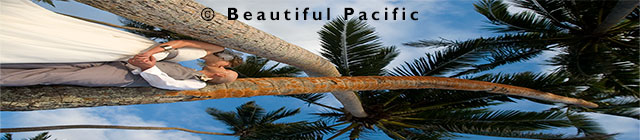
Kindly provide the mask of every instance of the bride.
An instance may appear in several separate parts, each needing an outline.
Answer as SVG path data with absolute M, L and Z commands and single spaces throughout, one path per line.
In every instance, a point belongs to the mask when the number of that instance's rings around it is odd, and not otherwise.
M 0 64 L 51 63 L 74 63 L 126 61 L 137 55 L 155 59 L 159 61 L 174 62 L 203 59 L 205 65 L 200 73 L 213 78 L 222 71 L 226 73 L 236 73 L 223 68 L 238 66 L 242 61 L 241 57 L 220 46 L 199 41 L 185 40 L 176 40 L 163 43 L 159 43 L 139 35 L 92 23 L 55 13 L 39 6 L 29 0 L 0 0 L 1 5 L 0 12 Z

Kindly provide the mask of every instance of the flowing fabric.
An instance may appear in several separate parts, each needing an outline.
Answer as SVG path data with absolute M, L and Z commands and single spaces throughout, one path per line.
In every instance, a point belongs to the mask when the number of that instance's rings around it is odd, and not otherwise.
M 157 44 L 156 42 L 142 36 L 93 23 L 58 14 L 43 8 L 28 0 L 0 0 L 0 63 L 65 63 L 88 62 L 117 61 L 125 61 L 132 56 L 141 52 Z M 171 61 L 180 61 L 193 60 L 206 55 L 206 51 L 201 49 L 187 48 L 180 48 L 178 57 L 172 59 Z M 161 60 L 167 56 L 167 53 L 159 53 L 155 55 L 156 59 Z

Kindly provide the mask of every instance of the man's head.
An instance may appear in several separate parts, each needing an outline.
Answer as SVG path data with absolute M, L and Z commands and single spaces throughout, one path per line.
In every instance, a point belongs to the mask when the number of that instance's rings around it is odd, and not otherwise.
M 234 67 L 236 67 L 242 64 L 243 64 L 243 58 L 239 56 L 233 55 L 234 56 L 229 56 L 226 60 L 213 55 L 209 55 L 211 56 L 204 57 L 206 67 L 217 67 L 221 66 L 229 68 Z

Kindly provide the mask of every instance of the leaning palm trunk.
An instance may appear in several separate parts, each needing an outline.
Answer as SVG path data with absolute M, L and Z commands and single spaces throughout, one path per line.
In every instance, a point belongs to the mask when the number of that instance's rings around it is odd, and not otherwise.
M 604 33 L 612 27 L 617 24 L 634 10 L 638 6 L 639 2 L 636 0 L 619 0 L 606 17 L 602 22 L 593 32 L 596 34 Z
M 144 88 L 127 88 L 113 87 L 97 88 L 62 86 L 20 87 L 4 87 L 0 92 L 2 111 L 20 111 L 65 108 L 121 105 L 164 103 L 238 97 L 246 97 L 268 95 L 285 95 L 342 91 L 380 90 L 391 89 L 418 89 L 427 88 L 489 92 L 494 93 L 527 97 L 541 100 L 571 104 L 587 107 L 597 107 L 598 105 L 584 100 L 565 97 L 526 88 L 487 82 L 450 78 L 419 76 L 402 76 L 398 77 L 384 76 L 361 76 L 357 77 L 289 77 L 267 78 L 243 78 L 230 83 L 211 85 L 198 90 L 180 91 L 171 91 L 148 87 Z
M 227 17 L 219 13 L 215 13 L 215 17 L 210 21 L 203 20 L 201 16 L 201 11 L 206 7 L 191 0 L 163 0 L 157 1 L 131 0 L 123 0 L 109 1 L 101 0 L 97 1 L 91 0 L 77 0 L 77 1 L 130 19 L 202 40 L 211 43 L 216 44 L 270 59 L 276 61 L 292 65 L 304 71 L 310 76 L 325 76 L 336 77 L 341 76 L 333 64 L 325 59 L 302 48 L 287 42 L 272 35 L 235 20 L 227 20 Z M 354 92 L 346 91 L 339 91 L 332 94 L 344 105 L 345 109 L 357 117 L 366 117 L 367 115 L 364 111 L 360 102 Z
M 33 127 L 11 128 L 0 128 L 0 132 L 3 133 L 24 132 L 39 131 L 53 130 L 68 129 L 116 129 L 139 130 L 177 130 L 194 133 L 214 135 L 218 135 L 235 136 L 234 134 L 223 133 L 213 132 L 200 131 L 182 128 L 170 127 L 160 127 L 138 126 L 130 126 L 110 125 L 58 125 L 54 126 L 49 126 Z

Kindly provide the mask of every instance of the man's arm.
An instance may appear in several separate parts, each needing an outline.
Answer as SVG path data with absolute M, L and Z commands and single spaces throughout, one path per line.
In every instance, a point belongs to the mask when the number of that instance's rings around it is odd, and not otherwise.
M 177 80 L 169 76 L 165 73 L 155 66 L 152 67 L 147 69 L 141 72 L 140 75 L 141 76 L 152 86 L 158 88 L 172 90 L 193 90 L 202 88 L 208 85 L 204 82 L 194 79 L 181 80 Z
M 166 50 L 165 49 L 161 47 L 167 45 L 174 49 L 183 48 L 187 47 L 190 48 L 196 48 L 203 49 L 210 53 L 215 52 L 219 52 L 224 50 L 224 47 L 219 46 L 217 45 L 199 41 L 191 40 L 173 40 L 168 42 L 160 44 L 159 44 L 155 47 L 143 53 L 142 54 L 146 56 L 150 56 L 156 53 L 157 53 L 161 52 Z
M 158 88 L 172 90 L 191 90 L 203 88 L 207 85 L 206 83 L 198 80 L 193 79 L 183 80 L 177 80 L 169 76 L 163 72 L 155 66 L 156 59 L 152 56 L 148 57 L 144 57 L 143 55 L 137 55 L 133 58 L 129 59 L 129 63 L 133 65 L 142 69 L 142 72 L 138 73 L 152 86 Z

